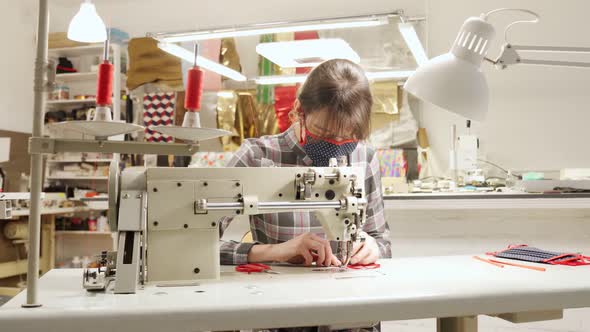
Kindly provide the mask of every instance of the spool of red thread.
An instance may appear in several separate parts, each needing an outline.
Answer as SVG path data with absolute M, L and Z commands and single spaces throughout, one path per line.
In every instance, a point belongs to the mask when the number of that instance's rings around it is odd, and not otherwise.
M 185 95 L 185 101 L 184 106 L 186 110 L 192 111 L 196 111 L 200 109 L 201 105 L 201 101 L 203 86 L 203 71 L 199 68 L 195 66 L 187 71 L 187 81 Z
M 114 68 L 112 64 L 105 60 L 103 63 L 99 64 L 98 71 L 97 83 L 96 104 L 100 106 L 111 105 L 112 103 L 112 96 L 113 78 Z

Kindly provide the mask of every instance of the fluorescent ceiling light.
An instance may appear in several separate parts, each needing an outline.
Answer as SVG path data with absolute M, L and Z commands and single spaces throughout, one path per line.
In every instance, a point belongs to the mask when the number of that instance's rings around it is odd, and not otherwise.
M 79 10 L 72 19 L 68 27 L 67 38 L 74 41 L 91 43 L 102 42 L 107 39 L 106 27 L 103 21 L 97 13 L 94 5 L 89 1 L 85 1 L 81 5 Z
M 271 23 L 250 25 L 238 28 L 226 28 L 178 33 L 168 33 L 156 34 L 152 37 L 164 42 L 172 42 L 193 41 L 234 37 L 239 37 L 290 32 L 351 28 L 369 27 L 382 25 L 390 23 L 388 17 L 395 14 L 385 14 L 377 16 L 376 15 L 361 17 L 297 22 L 277 22 Z
M 412 75 L 414 72 L 414 70 L 396 70 L 392 71 L 384 71 L 370 72 L 366 72 L 366 75 L 369 80 L 376 80 L 399 79 L 405 79 Z
M 333 59 L 346 59 L 356 63 L 360 63 L 360 57 L 350 46 L 347 42 L 341 39 L 312 39 L 308 40 L 301 40 L 281 42 L 277 42 L 261 43 L 256 46 L 256 52 L 276 64 L 283 68 L 306 67 L 314 67 L 325 61 Z
M 257 84 L 262 85 L 267 85 L 288 84 L 303 83 L 308 75 L 275 75 L 273 76 L 264 76 L 258 77 L 254 79 Z
M 262 85 L 269 85 L 288 84 L 303 83 L 307 77 L 307 75 L 276 75 L 274 76 L 264 76 L 258 77 L 254 79 L 257 84 Z M 372 81 L 379 80 L 406 79 L 414 73 L 414 70 L 394 70 L 392 71 L 388 71 L 366 72 L 367 78 Z
M 399 23 L 398 26 L 399 30 L 407 45 L 414 57 L 418 66 L 419 66 L 427 62 L 428 58 L 421 42 L 418 37 L 415 29 L 413 23 Z
M 197 65 L 202 68 L 213 72 L 236 81 L 246 81 L 246 77 L 244 75 L 237 71 L 201 56 L 197 56 Z M 186 49 L 180 46 L 175 44 L 163 43 L 158 43 L 158 48 L 168 53 L 178 57 L 191 63 L 192 64 L 194 60 L 194 52 Z

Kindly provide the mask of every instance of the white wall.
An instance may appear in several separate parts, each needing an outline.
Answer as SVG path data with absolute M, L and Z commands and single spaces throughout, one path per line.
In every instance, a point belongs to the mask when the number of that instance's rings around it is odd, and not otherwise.
M 490 88 L 490 107 L 487 120 L 483 123 L 475 124 L 474 132 L 480 135 L 481 147 L 489 159 L 513 169 L 557 169 L 565 167 L 590 167 L 590 149 L 587 144 L 590 140 L 588 125 L 590 121 L 589 103 L 590 69 L 581 69 L 528 66 L 516 66 L 501 72 L 486 64 L 485 70 Z M 450 0 L 440 1 L 430 0 L 428 4 L 428 37 L 429 55 L 433 56 L 447 52 L 455 38 L 459 28 L 465 19 L 496 8 L 507 7 L 528 8 L 541 14 L 541 22 L 534 25 L 523 25 L 515 27 L 508 36 L 513 44 L 532 45 L 590 46 L 590 40 L 586 34 L 590 29 L 590 2 L 583 0 L 554 1 L 550 0 L 497 0 L 493 1 L 479 0 Z M 437 158 L 446 169 L 448 154 L 450 125 L 454 123 L 463 129 L 465 120 L 445 112 L 439 112 L 434 106 L 424 105 L 422 116 Z M 490 18 L 497 30 L 496 39 L 487 56 L 495 57 L 503 40 L 504 26 L 517 16 L 500 14 Z
M 590 42 L 584 43 L 584 31 L 590 31 L 590 21 L 586 17 L 590 10 L 590 2 L 582 0 L 561 1 L 559 6 L 552 0 L 489 1 L 479 0 L 414 1 L 410 0 L 322 1 L 273 2 L 265 7 L 265 1 L 244 1 L 236 0 L 218 1 L 168 0 L 164 5 L 158 0 L 143 1 L 97 0 L 96 5 L 100 14 L 114 26 L 127 31 L 133 36 L 141 36 L 148 32 L 288 19 L 298 19 L 379 12 L 403 8 L 410 15 L 428 14 L 428 48 L 431 56 L 446 52 L 464 18 L 498 7 L 524 7 L 534 9 L 542 15 L 542 21 L 538 25 L 517 27 L 511 34 L 513 42 L 537 44 L 574 46 L 579 45 L 590 46 Z M 488 158 L 512 168 L 556 169 L 562 167 L 589 166 L 590 154 L 583 142 L 589 141 L 590 133 L 586 128 L 590 115 L 588 111 L 590 70 L 560 68 L 514 67 L 504 71 L 496 71 L 486 65 L 486 72 L 490 83 L 491 102 L 488 120 L 482 124 L 475 124 L 475 130 L 481 137 L 482 149 L 486 151 Z M 36 0 L 10 1 L 4 9 L 4 19 L 0 21 L 0 26 L 5 32 L 5 43 L 12 46 L 3 53 L 0 65 L 0 129 L 31 131 L 32 88 L 36 15 Z M 426 106 L 422 113 L 422 119 L 428 130 L 434 151 L 443 166 L 447 164 L 448 136 L 450 123 L 462 124 L 464 120 Z M 80 0 L 51 0 L 51 31 L 65 31 L 69 21 L 79 6 Z M 500 16 L 492 18 L 502 36 L 503 27 L 510 17 Z M 503 37 L 498 37 L 493 51 Z
M 33 91 L 33 75 L 37 10 L 36 1 L 32 0 L 24 0 L 20 1 L 10 1 L 3 3 L 2 18 L 0 22 L 0 31 L 2 31 L 2 41 L 3 45 L 0 57 L 0 130 L 8 130 L 22 132 L 31 132 L 32 126 Z
M 231 0 L 222 1 L 204 0 L 170 0 L 166 1 L 154 0 L 95 0 L 97 10 L 107 23 L 126 31 L 133 36 L 144 36 L 146 32 L 166 31 L 281 20 L 309 19 L 315 17 L 327 17 L 389 11 L 403 8 L 409 15 L 423 15 L 426 0 L 369 0 L 361 2 L 345 2 L 334 0 L 315 1 L 311 0 L 291 1 L 253 1 Z M 3 7 L 3 15 L 0 21 L 0 30 L 4 31 L 2 57 L 0 65 L 0 129 L 30 132 L 32 127 L 33 66 L 34 62 L 37 13 L 37 0 L 20 0 L 7 2 Z M 78 9 L 82 0 L 50 0 L 50 31 L 66 31 L 69 21 Z

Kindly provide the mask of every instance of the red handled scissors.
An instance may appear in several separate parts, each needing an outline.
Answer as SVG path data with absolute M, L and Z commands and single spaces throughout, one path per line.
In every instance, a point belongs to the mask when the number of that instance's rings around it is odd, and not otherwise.
M 258 273 L 262 272 L 275 274 L 279 274 L 279 272 L 273 271 L 272 272 L 271 267 L 265 264 L 259 263 L 248 263 L 250 264 L 245 264 L 234 267 L 237 272 L 242 272 L 250 274 L 251 273 Z
M 347 266 L 349 269 L 360 270 L 367 270 L 376 269 L 380 268 L 380 264 L 376 263 L 373 263 L 369 264 L 350 264 Z

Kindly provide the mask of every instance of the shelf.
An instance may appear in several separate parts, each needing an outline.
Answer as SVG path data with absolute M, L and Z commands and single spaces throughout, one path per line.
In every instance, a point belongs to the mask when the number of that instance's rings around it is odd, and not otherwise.
M 112 236 L 113 233 L 112 232 L 108 232 L 88 231 L 73 231 L 63 230 L 61 231 L 55 231 L 55 234 L 58 235 L 107 235 Z
M 48 100 L 47 102 L 47 106 L 52 106 L 56 107 L 63 106 L 73 106 L 87 104 L 94 104 L 96 103 L 96 99 L 69 99 L 65 100 Z
M 80 206 L 79 207 L 61 208 L 45 208 L 41 209 L 41 214 L 43 215 L 60 214 L 64 214 L 80 212 L 97 211 L 103 211 L 106 209 L 93 209 L 88 207 Z M 20 210 L 12 210 L 12 217 L 27 216 L 31 215 L 29 209 L 22 209 Z
M 68 82 L 77 81 L 81 81 L 93 79 L 96 79 L 97 75 L 97 72 L 79 72 L 75 73 L 56 74 L 56 81 Z
M 47 177 L 47 180 L 108 180 L 108 176 L 83 176 L 75 177 L 77 176 L 74 176 L 70 177 Z
M 47 160 L 48 163 L 76 163 L 85 162 L 89 163 L 100 162 L 110 162 L 114 159 L 83 159 L 85 160 L 79 159 L 67 159 L 63 160 Z
M 60 82 L 88 81 L 92 79 L 96 80 L 97 76 L 97 72 L 79 72 L 75 73 L 72 73 L 56 74 L 56 81 Z M 121 80 L 126 80 L 126 75 L 121 73 Z
M 48 56 L 57 58 L 58 57 L 76 57 L 90 55 L 102 56 L 104 46 L 101 42 L 100 44 L 96 44 L 84 46 L 71 47 L 59 48 L 48 49 Z

